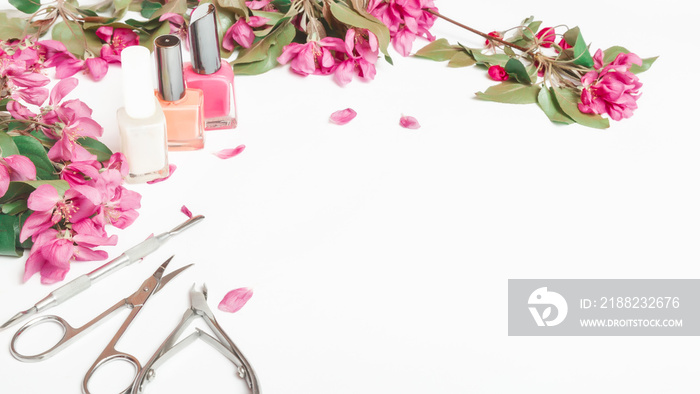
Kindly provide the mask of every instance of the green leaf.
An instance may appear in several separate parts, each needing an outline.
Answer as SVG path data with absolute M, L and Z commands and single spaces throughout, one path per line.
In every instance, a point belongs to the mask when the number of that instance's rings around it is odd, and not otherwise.
M 27 210 L 27 200 L 21 199 L 2 205 L 2 214 L 14 215 Z
M 41 5 L 39 0 L 9 0 L 10 4 L 20 11 L 27 14 L 32 14 L 36 12 L 40 9 Z
M 0 12 L 0 40 L 21 39 L 27 34 L 32 34 L 37 33 L 38 29 L 25 21 L 23 18 L 8 18 L 4 12 Z
M 534 21 L 530 23 L 529 23 L 523 32 L 523 36 L 530 40 L 532 40 L 535 36 L 539 29 L 542 23 L 541 21 Z
M 289 25 L 290 18 L 287 17 L 282 19 L 281 21 L 269 35 L 261 40 L 254 42 L 251 47 L 240 51 L 237 58 L 230 64 L 235 65 L 246 63 L 251 63 L 260 61 L 266 59 L 268 56 L 268 49 L 277 42 L 277 36 L 281 34 L 286 29 L 286 25 Z
M 414 56 L 420 57 L 436 61 L 446 61 L 450 60 L 460 51 L 451 45 L 449 43 L 446 38 L 441 38 L 428 44 L 416 52 Z
M 160 8 L 153 13 L 150 18 L 152 20 L 157 20 L 161 16 L 166 13 L 174 13 L 178 14 L 183 15 L 187 12 L 187 4 L 186 0 L 171 0 L 167 2 Z
M 216 0 L 216 4 L 218 7 L 226 9 L 236 14 L 240 17 L 246 18 L 248 15 L 248 9 L 245 4 L 244 0 Z M 220 29 L 225 32 L 225 29 L 221 28 Z
M 529 75 L 527 70 L 523 64 L 518 60 L 514 58 L 510 58 L 505 66 L 505 71 L 510 75 L 514 77 L 518 82 L 526 84 L 530 84 L 532 82 Z
M 573 47 L 574 57 L 575 58 L 574 63 L 575 64 L 590 68 L 593 68 L 594 62 L 587 45 L 584 40 L 581 34 L 579 33 L 577 38 Z M 578 29 L 577 27 L 573 29 Z
M 52 31 L 52 38 L 63 43 L 70 52 L 80 58 L 84 58 L 86 49 L 90 50 L 93 54 L 99 55 L 102 43 L 93 32 L 86 32 L 79 24 L 72 22 L 60 22 L 55 24 Z
M 235 73 L 239 75 L 255 75 L 264 73 L 272 69 L 278 65 L 277 59 L 282 53 L 284 46 L 288 45 L 294 39 L 296 32 L 294 26 L 290 23 L 286 23 L 276 37 L 275 42 L 270 44 L 267 57 L 264 59 L 257 62 L 236 64 L 234 66 Z
M 95 139 L 88 137 L 78 138 L 77 142 L 92 154 L 97 155 L 97 160 L 101 162 L 109 160 L 113 153 L 106 145 L 99 141 Z
M 544 87 L 540 89 L 538 96 L 538 104 L 539 106 L 552 122 L 570 124 L 575 122 L 564 113 L 558 105 L 555 98 L 553 97 L 554 93 L 549 89 Z
M 488 55 L 484 54 L 478 49 L 469 49 L 469 50 L 477 63 L 482 64 L 488 66 L 495 65 L 499 65 L 504 66 L 510 59 L 509 55 L 502 54 L 498 54 Z
M 149 0 L 144 0 L 141 5 L 141 10 L 140 12 L 143 17 L 147 19 L 150 19 L 153 14 L 163 6 L 160 3 L 148 1 Z
M 43 145 L 36 138 L 29 136 L 15 136 L 13 139 L 20 153 L 30 159 L 35 166 L 37 178 L 39 180 L 47 180 L 58 179 L 58 175 L 56 173 L 52 163 L 47 156 L 47 152 Z
M 341 22 L 354 27 L 367 29 L 373 33 L 377 37 L 380 49 L 384 55 L 389 56 L 388 50 L 388 46 L 390 42 L 390 34 L 388 28 L 378 20 L 370 15 L 366 16 L 361 15 L 348 7 L 335 2 L 330 2 L 330 9 L 333 16 Z
M 151 51 L 153 51 L 153 47 L 155 38 L 161 35 L 165 34 L 169 34 L 170 30 L 170 25 L 169 21 L 163 21 L 158 29 L 155 30 L 150 33 L 145 33 L 139 34 L 140 40 L 140 45 L 141 45 L 147 48 Z
M 519 84 L 521 83 L 506 81 L 497 85 L 491 86 L 484 92 L 477 92 L 476 95 L 479 99 L 496 102 L 516 104 L 528 104 L 537 103 L 538 94 L 540 87 L 536 86 Z
M 255 16 L 263 17 L 269 19 L 268 23 L 266 24 L 274 25 L 278 23 L 284 16 L 285 15 L 279 12 L 271 12 L 256 10 L 251 10 L 251 13 Z
M 126 9 L 128 8 L 130 3 L 131 3 L 131 0 L 115 0 L 113 1 L 115 10 L 119 10 Z
M 6 157 L 19 154 L 19 151 L 15 143 L 11 137 L 4 131 L 0 131 L 0 157 Z
M 291 7 L 291 0 L 272 0 L 271 3 L 276 9 L 285 14 L 288 12 Z
M 455 68 L 472 66 L 477 62 L 468 54 L 462 51 L 460 51 L 453 56 L 448 63 L 448 67 Z
M 623 53 L 630 53 L 630 51 L 623 47 L 619 46 L 614 46 L 609 48 L 604 51 L 604 63 L 607 64 L 611 62 L 616 58 L 618 54 Z M 655 57 L 642 59 L 642 66 L 634 65 L 630 66 L 630 71 L 635 74 L 638 74 L 648 70 L 652 65 L 658 58 L 658 56 Z
M 22 256 L 23 250 L 17 247 L 19 235 L 19 217 L 5 214 L 0 214 L 0 255 L 18 257 Z
M 582 113 L 578 108 L 578 104 L 580 101 L 580 96 L 575 92 L 570 89 L 562 88 L 552 88 L 556 102 L 564 113 L 576 122 L 582 125 L 594 128 L 604 129 L 609 127 L 609 120 L 599 115 L 587 114 Z

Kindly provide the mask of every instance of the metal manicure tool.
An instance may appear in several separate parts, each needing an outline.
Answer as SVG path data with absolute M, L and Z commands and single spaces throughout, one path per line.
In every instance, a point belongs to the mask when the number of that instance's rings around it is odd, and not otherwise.
M 202 220 L 205 216 L 199 215 L 191 218 L 171 230 L 149 238 L 126 251 L 114 259 L 106 263 L 100 267 L 85 275 L 80 276 L 55 290 L 43 299 L 27 310 L 18 313 L 6 322 L 0 327 L 0 331 L 7 328 L 21 320 L 27 317 L 54 306 L 58 305 L 91 286 L 95 282 L 104 277 L 122 268 L 140 260 L 157 249 L 173 236 L 178 234 Z
M 152 357 L 141 369 L 131 389 L 131 394 L 139 394 L 143 392 L 144 385 L 155 378 L 155 369 L 166 360 L 199 338 L 216 349 L 236 365 L 239 376 L 244 379 L 251 393 L 260 394 L 260 387 L 253 368 L 237 347 L 220 326 L 207 304 L 207 290 L 205 285 L 200 292 L 193 286 L 190 292 L 191 306 L 184 314 L 181 321 L 166 339 Z M 218 338 L 213 337 L 197 328 L 192 334 L 177 342 L 181 334 L 196 317 L 201 317 Z
M 85 375 L 82 386 L 83 392 L 89 394 L 88 383 L 96 370 L 111 361 L 120 360 L 130 363 L 135 369 L 134 383 L 142 373 L 142 369 L 138 360 L 130 354 L 117 351 L 115 346 L 151 295 L 159 291 L 172 279 L 180 273 L 191 266 L 192 264 L 182 267 L 165 276 L 163 274 L 168 264 L 173 257 L 169 257 L 153 274 L 145 280 L 136 292 L 120 301 L 86 324 L 76 329 L 71 326 L 63 319 L 57 316 L 42 316 L 31 321 L 18 330 L 11 342 L 11 354 L 20 361 L 40 361 L 53 355 L 70 344 L 83 333 L 94 327 L 97 323 L 110 316 L 114 312 L 124 307 L 130 308 L 131 311 L 117 332 Z M 30 328 L 46 322 L 56 323 L 63 329 L 64 335 L 53 347 L 41 353 L 33 355 L 25 355 L 18 352 L 15 346 L 18 339 Z M 129 393 L 134 382 L 120 394 Z

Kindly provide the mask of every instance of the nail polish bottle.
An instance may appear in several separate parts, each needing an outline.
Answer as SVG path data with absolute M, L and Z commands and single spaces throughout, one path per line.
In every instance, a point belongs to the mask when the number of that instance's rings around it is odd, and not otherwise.
M 156 65 L 158 80 L 158 88 L 155 93 L 165 115 L 167 127 L 168 150 L 195 150 L 204 148 L 203 94 L 201 90 L 197 89 L 186 88 L 183 75 L 183 67 L 180 40 L 177 36 L 168 34 L 157 37 L 154 42 Z
M 131 46 L 124 49 L 121 54 L 123 81 L 124 107 L 117 109 L 117 120 L 121 138 L 121 149 L 126 158 L 129 168 L 129 173 L 126 180 L 131 183 L 140 183 L 168 176 L 169 172 L 167 150 L 166 120 L 162 110 L 152 92 L 153 86 L 151 78 L 151 60 L 149 50 L 142 46 Z
M 204 97 L 205 130 L 235 128 L 237 124 L 233 80 L 234 76 L 232 67 L 224 60 L 220 56 L 219 42 L 216 23 L 216 13 L 214 5 L 209 3 L 205 3 L 198 6 L 192 14 L 189 29 L 189 37 L 191 62 L 185 64 L 184 75 L 188 87 L 202 90 Z

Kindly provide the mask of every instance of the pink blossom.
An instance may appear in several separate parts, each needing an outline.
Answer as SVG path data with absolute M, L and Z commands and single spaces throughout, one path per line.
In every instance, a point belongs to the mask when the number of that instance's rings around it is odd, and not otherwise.
M 330 115 L 330 122 L 339 125 L 344 125 L 348 123 L 357 116 L 357 112 L 350 108 L 345 108 L 347 109 L 337 111 Z
M 400 119 L 400 125 L 405 128 L 410 129 L 417 129 L 421 127 L 417 119 L 411 116 L 402 116 Z
M 27 157 L 19 155 L 12 155 L 5 157 L 0 157 L 0 198 L 8 191 L 10 181 L 15 181 L 36 180 L 36 169 L 32 161 Z
M 107 237 L 102 235 L 90 223 L 90 219 L 77 224 L 71 229 L 60 230 L 48 229 L 37 236 L 31 249 L 30 254 L 25 264 L 25 271 L 23 280 L 26 281 L 37 272 L 41 274 L 41 282 L 45 284 L 54 283 L 63 280 L 70 268 L 71 260 L 81 261 L 96 260 L 104 260 L 108 255 L 103 251 L 94 251 L 90 248 L 105 245 L 116 245 L 116 236 Z
M 550 48 L 554 42 L 556 38 L 555 30 L 551 27 L 547 27 L 540 30 L 536 35 L 541 47 L 546 48 Z
M 50 82 L 49 78 L 39 72 L 34 72 L 38 59 L 38 52 L 30 47 L 23 50 L 18 49 L 12 57 L 4 57 L 0 63 L 0 77 L 3 81 L 3 98 L 9 96 L 16 100 L 21 99 L 31 104 L 38 105 L 42 103 L 46 98 L 48 90 L 42 87 Z
M 235 313 L 243 307 L 249 301 L 253 294 L 253 290 L 250 288 L 244 287 L 246 288 L 241 288 L 235 289 L 227 293 L 218 306 L 218 309 L 225 312 Z
M 497 31 L 493 31 L 488 33 L 488 36 L 500 39 L 503 39 L 503 34 Z M 494 45 L 494 42 L 492 40 L 488 39 L 486 40 L 485 41 L 485 46 L 490 46 Z
M 43 184 L 30 194 L 27 203 L 28 208 L 33 211 L 26 220 L 20 233 L 20 242 L 23 242 L 30 237 L 34 240 L 39 235 L 60 222 L 66 222 L 73 223 L 77 221 L 74 216 L 79 212 L 82 217 L 90 217 L 94 212 L 87 203 L 90 201 L 84 195 L 93 195 L 97 192 L 90 187 L 85 185 L 77 185 L 72 187 L 66 191 L 64 197 L 61 197 L 56 189 L 52 186 L 47 184 Z
M 371 32 L 365 29 L 348 29 L 345 39 L 345 52 L 347 59 L 341 62 L 337 67 L 334 76 L 336 81 L 339 85 L 343 86 L 351 81 L 356 70 L 360 78 L 366 80 L 372 80 L 376 74 L 375 64 L 378 58 L 379 47 L 377 37 Z
M 241 153 L 245 149 L 245 145 L 240 145 L 235 148 L 231 149 L 224 149 L 213 154 L 222 159 L 228 159 L 236 156 Z
M 97 29 L 95 33 L 100 39 L 108 44 L 112 49 L 115 55 L 120 55 L 122 50 L 127 47 L 139 44 L 139 36 L 133 30 L 124 28 L 113 28 L 109 26 L 102 26 Z
M 333 51 L 345 52 L 345 44 L 342 40 L 332 37 L 327 37 L 317 41 L 310 41 L 304 44 L 292 43 L 284 47 L 283 52 L 277 59 L 280 64 L 286 64 L 290 62 L 291 69 L 298 74 L 305 76 L 312 74 L 326 75 L 334 72 L 337 65 Z
M 437 17 L 431 13 L 424 10 L 428 9 L 437 10 L 432 0 L 370 0 L 368 4 L 367 11 L 377 18 L 388 27 L 394 48 L 403 56 L 409 56 L 413 43 L 417 37 L 424 37 L 431 41 L 436 38 L 428 31 L 433 25 Z
M 632 64 L 641 65 L 643 61 L 634 53 L 621 53 L 609 64 L 603 67 L 603 52 L 599 49 L 594 56 L 595 70 L 587 73 L 581 79 L 582 84 L 581 101 L 578 105 L 578 109 L 583 113 L 596 114 L 607 114 L 614 120 L 618 120 L 631 117 L 637 106 L 636 102 L 640 95 L 639 90 L 642 85 L 637 76 L 628 70 Z
M 499 65 L 493 65 L 488 69 L 488 73 L 491 78 L 492 79 L 496 81 L 505 81 L 509 79 L 509 75 L 503 67 Z
M 234 41 L 245 48 L 250 48 L 255 38 L 253 27 L 258 27 L 263 26 L 269 22 L 269 18 L 254 16 L 250 16 L 247 22 L 245 18 L 239 18 L 226 32 L 223 37 L 221 45 L 225 49 L 232 52 L 234 48 Z
M 121 184 L 123 179 L 121 173 L 115 169 L 108 169 L 100 172 L 96 178 L 91 182 L 94 192 L 84 194 L 87 200 L 84 203 L 81 211 L 74 213 L 71 220 L 78 221 L 89 218 L 103 227 L 107 224 L 111 224 L 118 228 L 123 229 L 129 226 L 138 216 L 136 209 L 140 208 L 140 203 L 141 195 L 125 188 Z

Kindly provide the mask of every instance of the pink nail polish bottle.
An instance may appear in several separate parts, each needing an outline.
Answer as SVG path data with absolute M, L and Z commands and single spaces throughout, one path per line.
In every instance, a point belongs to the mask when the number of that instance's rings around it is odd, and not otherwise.
M 206 130 L 235 128 L 237 124 L 236 111 L 233 83 L 234 76 L 232 67 L 220 58 L 219 42 L 216 23 L 216 13 L 214 5 L 210 3 L 205 3 L 198 6 L 192 14 L 189 29 L 189 35 L 191 63 L 186 63 L 184 69 L 184 76 L 188 87 L 194 89 L 200 89 L 204 96 L 204 114 Z
M 167 125 L 168 150 L 196 150 L 204 148 L 203 94 L 201 90 L 186 87 L 183 76 L 183 67 L 180 40 L 176 35 L 159 35 L 154 42 L 154 48 L 158 80 L 158 88 L 155 93 L 164 113 Z

